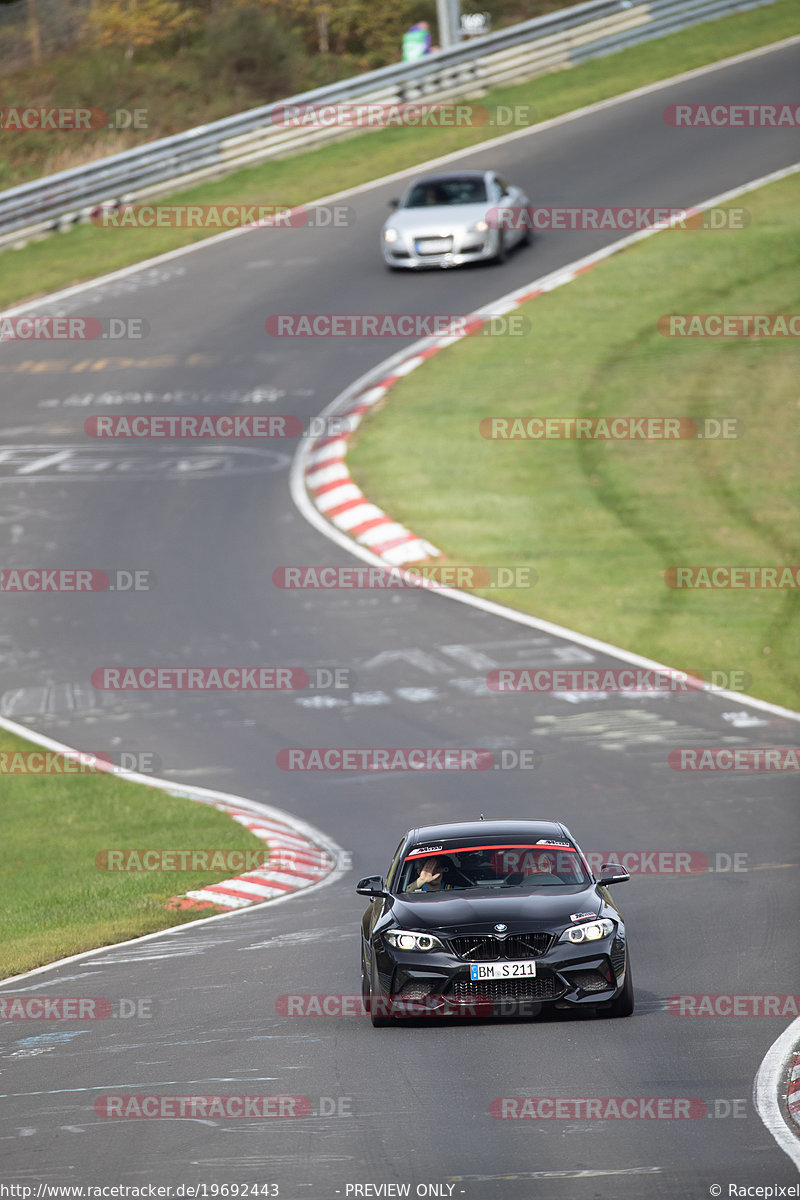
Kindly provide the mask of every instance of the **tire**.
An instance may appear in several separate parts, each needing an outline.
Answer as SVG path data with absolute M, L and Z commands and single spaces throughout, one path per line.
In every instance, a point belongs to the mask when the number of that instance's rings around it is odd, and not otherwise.
M 630 963 L 626 962 L 626 975 L 623 988 L 618 997 L 610 1003 L 604 1011 L 606 1016 L 610 1018 L 620 1018 L 632 1016 L 634 1009 L 634 993 Z
M 522 237 L 519 242 L 519 246 L 526 247 L 530 245 L 532 241 L 532 233 L 530 229 L 526 228 L 524 232 Z
M 393 1023 L 391 1017 L 380 1015 L 374 1011 L 372 999 L 373 997 L 373 990 L 370 981 L 362 969 L 362 996 L 364 996 L 364 1003 L 370 1016 L 372 1026 L 375 1028 L 385 1028 L 389 1026 Z
M 493 260 L 496 265 L 501 265 L 506 262 L 508 253 L 505 239 L 503 233 L 499 230 L 498 237 L 498 248 Z
M 370 1013 L 370 991 L 369 982 L 365 970 L 363 962 L 362 961 L 361 974 L 361 989 L 362 1001 L 364 1008 L 367 1013 Z

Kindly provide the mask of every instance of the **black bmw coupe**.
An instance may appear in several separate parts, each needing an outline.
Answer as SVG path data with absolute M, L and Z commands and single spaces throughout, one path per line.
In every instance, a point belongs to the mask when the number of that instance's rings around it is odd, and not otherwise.
M 361 975 L 364 1003 L 376 1027 L 400 1017 L 427 1015 L 490 1015 L 499 1006 L 538 1012 L 541 1005 L 572 1009 L 588 1007 L 614 1017 L 630 1016 L 635 1006 L 624 921 L 607 888 L 630 878 L 618 864 L 604 864 L 597 878 L 566 826 L 556 821 L 482 820 L 412 829 L 400 841 L 385 880 L 378 876 L 361 879 L 356 890 L 371 901 L 362 921 Z

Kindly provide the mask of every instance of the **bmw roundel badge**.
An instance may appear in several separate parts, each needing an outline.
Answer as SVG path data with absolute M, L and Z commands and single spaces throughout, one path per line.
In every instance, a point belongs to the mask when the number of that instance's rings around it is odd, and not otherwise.
M 494 925 L 494 930 L 499 933 L 505 932 L 508 927 L 506 924 L 501 923 Z

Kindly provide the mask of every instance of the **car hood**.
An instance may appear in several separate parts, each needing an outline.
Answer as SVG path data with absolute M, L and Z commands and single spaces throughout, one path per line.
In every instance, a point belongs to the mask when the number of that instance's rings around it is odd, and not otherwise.
M 397 209 L 386 222 L 384 228 L 392 227 L 404 233 L 440 234 L 449 234 L 454 229 L 467 227 L 480 220 L 486 219 L 486 215 L 492 206 L 490 201 L 475 204 L 423 207 L 408 209 Z
M 455 934 L 466 933 L 492 933 L 497 923 L 507 924 L 509 933 L 550 929 L 571 924 L 573 914 L 599 914 L 604 906 L 594 886 L 559 895 L 504 892 L 499 894 L 493 889 L 469 896 L 459 893 L 439 894 L 421 899 L 394 898 L 391 912 L 398 925 L 402 928 L 440 930 Z

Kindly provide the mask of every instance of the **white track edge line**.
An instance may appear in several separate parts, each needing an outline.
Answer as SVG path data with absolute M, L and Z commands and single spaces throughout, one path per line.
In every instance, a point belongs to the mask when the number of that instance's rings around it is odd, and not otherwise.
M 779 1146 L 790 1158 L 800 1171 L 800 1140 L 796 1131 L 789 1125 L 783 1112 L 778 1097 L 781 1085 L 781 1078 L 785 1070 L 788 1056 L 796 1050 L 800 1041 L 800 1018 L 798 1016 L 772 1044 L 763 1059 L 756 1076 L 753 1091 L 753 1103 L 760 1118 Z

